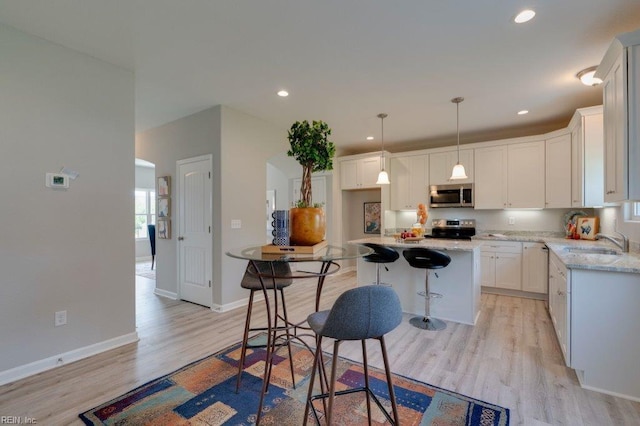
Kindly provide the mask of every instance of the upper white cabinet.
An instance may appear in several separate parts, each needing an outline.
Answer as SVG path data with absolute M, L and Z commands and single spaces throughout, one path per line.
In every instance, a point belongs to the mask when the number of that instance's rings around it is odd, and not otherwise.
M 380 171 L 381 161 L 381 156 L 374 156 L 370 157 L 348 160 L 344 160 L 340 162 L 340 171 L 341 189 L 354 189 L 379 188 L 379 185 L 376 185 L 377 178 Z
M 571 207 L 595 207 L 604 205 L 604 176 L 603 147 L 603 106 L 596 106 L 577 110 L 569 125 L 571 132 Z
M 390 204 L 392 210 L 416 210 L 419 203 L 427 203 L 428 190 L 429 155 L 421 155 L 394 157 L 390 159 Z
M 545 141 L 534 142 L 508 145 L 508 184 L 507 188 L 508 198 L 507 203 L 509 208 L 544 208 L 545 196 Z
M 528 142 L 475 149 L 475 209 L 532 208 L 544 208 L 545 204 L 545 141 Z
M 501 209 L 506 207 L 507 191 L 507 145 L 474 149 L 475 162 L 476 166 L 475 171 L 476 181 L 474 186 L 475 196 L 475 209 Z
M 596 72 L 596 76 L 603 80 L 604 135 L 604 202 L 616 202 L 628 200 L 640 200 L 640 51 L 640 30 L 617 37 L 610 46 Z
M 572 168 L 571 158 L 572 138 L 572 134 L 566 134 L 547 139 L 545 148 L 546 162 L 545 180 L 546 184 L 545 195 L 545 208 L 566 208 L 571 207 L 571 202 L 572 184 L 571 180 Z
M 450 180 L 453 167 L 458 163 L 458 150 L 450 151 L 434 153 L 429 154 L 429 185 L 451 184 L 453 181 Z M 470 183 L 474 181 L 474 154 L 473 149 L 460 149 L 460 163 L 464 166 L 468 179 L 455 180 L 455 183 Z

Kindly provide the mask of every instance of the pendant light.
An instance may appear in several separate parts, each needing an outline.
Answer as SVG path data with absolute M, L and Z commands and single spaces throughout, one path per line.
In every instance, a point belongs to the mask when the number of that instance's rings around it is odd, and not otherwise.
M 376 184 L 380 185 L 385 184 L 390 184 L 388 174 L 385 170 L 385 165 L 384 142 L 384 127 L 383 120 L 387 117 L 387 113 L 381 113 L 376 116 L 381 119 L 381 170 L 378 177 Z
M 459 120 L 459 104 L 465 99 L 462 97 L 456 97 L 451 100 L 451 102 L 456 104 L 457 118 L 457 156 L 458 160 L 456 165 L 453 167 L 452 174 L 449 180 L 468 179 L 464 167 L 460 162 L 460 143 Z

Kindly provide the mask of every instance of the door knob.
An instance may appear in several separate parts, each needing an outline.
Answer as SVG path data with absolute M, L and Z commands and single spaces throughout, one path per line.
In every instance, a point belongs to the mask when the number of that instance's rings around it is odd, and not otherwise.
M 184 237 L 180 236 L 181 237 L 178 237 L 179 242 L 180 241 L 184 240 Z

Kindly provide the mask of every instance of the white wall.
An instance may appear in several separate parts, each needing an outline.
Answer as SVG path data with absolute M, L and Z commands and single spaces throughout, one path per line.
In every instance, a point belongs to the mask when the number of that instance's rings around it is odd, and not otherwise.
M 267 168 L 266 180 L 267 182 L 267 189 L 272 189 L 276 191 L 276 209 L 280 210 L 289 209 L 291 205 L 291 194 L 289 190 L 289 180 L 283 171 L 272 164 L 268 163 Z
M 207 154 L 214 154 L 214 175 L 217 168 L 216 160 L 219 156 L 220 136 L 220 107 L 213 107 L 192 115 L 188 116 L 136 135 L 135 151 L 136 157 L 155 164 L 155 176 L 171 176 L 171 199 L 172 225 L 175 231 L 177 206 L 176 201 L 176 161 Z M 156 288 L 165 292 L 177 294 L 177 249 L 175 232 L 170 239 L 156 239 Z M 214 198 L 214 209 L 220 204 L 219 198 Z M 211 235 L 214 240 L 219 237 L 219 233 L 215 232 Z M 214 210 L 214 223 L 216 215 Z
M 224 253 L 232 248 L 264 244 L 265 226 L 264 219 L 267 167 L 267 161 L 277 153 L 285 151 L 288 147 L 286 130 L 276 128 L 270 124 L 251 116 L 239 112 L 227 107 L 222 107 L 222 123 L 220 165 L 215 173 L 218 183 L 219 195 L 214 188 L 214 200 L 223 200 L 219 205 L 220 223 L 213 228 L 219 226 L 221 239 L 214 241 L 214 260 L 221 260 L 221 267 L 213 269 L 222 272 L 214 277 L 221 290 L 218 298 L 213 297 L 219 304 L 224 305 L 246 298 L 248 294 L 239 285 L 247 262 L 229 258 Z M 231 221 L 235 219 L 241 220 L 242 229 L 231 229 Z
M 630 214 L 630 210 L 625 213 L 625 209 L 630 209 L 630 202 L 617 206 L 607 207 L 595 210 L 600 218 L 600 232 L 614 236 L 616 236 L 614 232 L 616 230 L 626 235 L 629 239 L 631 243 L 632 249 L 640 250 L 640 223 L 636 222 L 632 222 L 625 220 Z
M 271 125 L 253 117 L 224 106 L 217 106 L 136 135 L 136 157 L 156 164 L 156 176 L 172 175 L 172 212 L 176 212 L 176 160 L 207 154 L 213 154 L 213 230 L 212 234 L 213 248 L 213 303 L 217 306 L 223 306 L 248 297 L 239 285 L 246 263 L 227 257 L 224 253 L 232 248 L 265 243 L 264 205 L 266 192 L 267 160 L 272 156 L 287 149 L 286 131 L 275 128 Z M 156 241 L 156 256 L 158 263 L 156 278 L 156 288 L 171 293 L 177 293 L 176 242 L 175 234 L 172 239 Z M 243 226 L 239 229 L 230 229 L 231 219 L 240 219 Z M 174 213 L 172 220 L 175 224 L 177 220 Z
M 0 380 L 54 366 L 58 355 L 78 350 L 76 357 L 91 345 L 121 344 L 135 339 L 134 243 L 131 237 L 133 226 L 134 154 L 134 82 L 133 73 L 0 24 L 0 132 L 1 136 L 0 175 L 0 224 L 0 343 Z M 58 172 L 63 165 L 80 173 L 67 190 L 51 190 L 44 187 L 45 172 Z M 54 312 L 67 310 L 68 325 L 54 328 Z

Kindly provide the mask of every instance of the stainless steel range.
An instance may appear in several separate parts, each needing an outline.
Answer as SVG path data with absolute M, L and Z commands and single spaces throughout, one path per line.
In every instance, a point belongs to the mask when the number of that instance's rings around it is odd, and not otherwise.
M 476 234 L 476 223 L 475 219 L 432 219 L 432 228 L 431 235 L 425 235 L 425 238 L 458 239 L 465 240 L 471 240 L 471 237 Z

